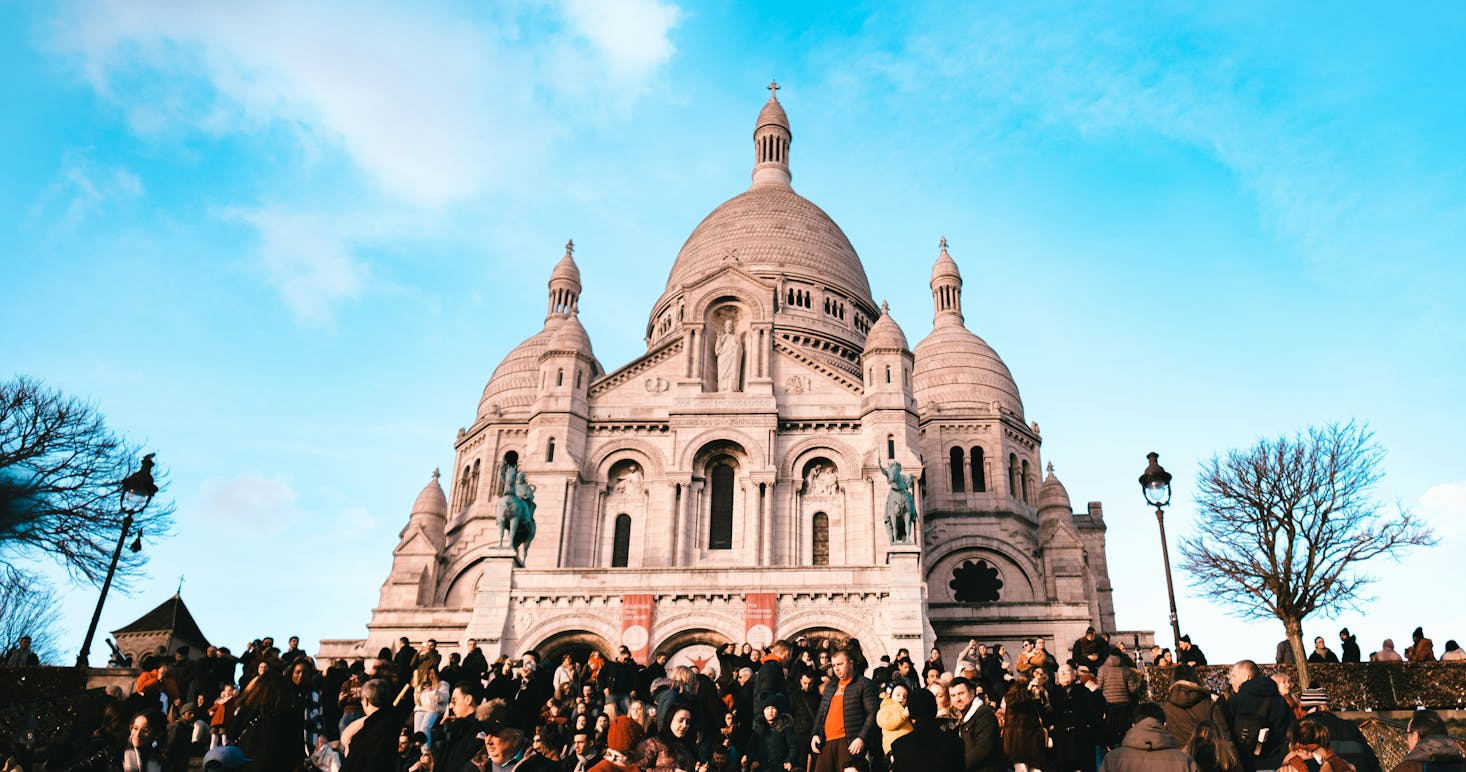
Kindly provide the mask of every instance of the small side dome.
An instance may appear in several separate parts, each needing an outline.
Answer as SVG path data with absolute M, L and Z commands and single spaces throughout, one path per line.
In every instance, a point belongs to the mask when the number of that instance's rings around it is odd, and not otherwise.
M 429 515 L 446 518 L 448 513 L 448 503 L 443 489 L 439 481 L 440 475 L 439 470 L 435 469 L 431 480 L 417 496 L 412 509 L 412 515 Z
M 864 346 L 864 352 L 868 354 L 882 350 L 903 351 L 908 350 L 908 344 L 903 332 L 890 314 L 888 304 L 883 301 L 881 308 L 881 315 L 869 330 Z
M 1072 506 L 1069 496 L 1065 487 L 1054 474 L 1052 462 L 1047 467 L 1047 474 L 1040 488 L 1038 498 L 1038 509 L 1042 511 L 1050 509 L 1062 509 L 1065 515 L 1072 513 Z
M 562 322 L 562 317 L 550 317 L 542 330 L 519 344 L 507 354 L 495 370 L 484 389 L 478 411 L 479 418 L 507 412 L 516 412 L 530 407 L 536 398 L 539 382 L 539 357 L 546 349 L 551 338 Z
M 586 331 L 578 319 L 578 314 L 571 313 L 557 328 L 549 340 L 541 357 L 562 353 L 581 354 L 594 359 L 591 342 Z

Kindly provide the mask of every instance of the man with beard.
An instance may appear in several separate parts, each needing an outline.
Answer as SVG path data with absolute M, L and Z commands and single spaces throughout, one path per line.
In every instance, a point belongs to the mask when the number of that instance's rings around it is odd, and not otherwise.
M 484 726 L 475 718 L 480 701 L 480 690 L 477 684 L 470 681 L 463 681 L 453 687 L 446 717 L 432 728 L 432 737 L 429 745 L 434 756 L 435 769 L 456 771 L 463 770 L 483 746 L 478 737 Z

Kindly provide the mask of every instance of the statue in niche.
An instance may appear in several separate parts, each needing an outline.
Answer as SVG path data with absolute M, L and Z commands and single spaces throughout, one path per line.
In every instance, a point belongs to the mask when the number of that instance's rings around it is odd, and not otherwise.
M 717 336 L 715 348 L 718 392 L 740 392 L 740 376 L 743 348 L 731 318 L 724 322 L 722 333 Z
M 917 515 L 914 500 L 915 478 L 911 475 L 903 475 L 901 465 L 893 460 L 889 468 L 882 464 L 878 455 L 878 466 L 890 486 L 885 509 L 885 522 L 891 544 L 907 544 L 914 543 L 914 529 L 917 519 Z
M 816 464 L 810 468 L 806 476 L 804 489 L 805 495 L 813 497 L 825 497 L 834 496 L 838 490 L 835 469 L 823 464 Z
M 613 483 L 612 495 L 617 496 L 638 495 L 642 494 L 642 474 L 639 465 L 630 464 Z

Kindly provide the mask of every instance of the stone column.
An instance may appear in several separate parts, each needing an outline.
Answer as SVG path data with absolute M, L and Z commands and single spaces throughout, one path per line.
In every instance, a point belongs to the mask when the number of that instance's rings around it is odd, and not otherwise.
M 483 563 L 484 569 L 474 601 L 474 607 L 464 632 L 464 637 L 478 640 L 482 646 L 486 657 L 491 661 L 501 654 L 511 653 L 503 650 L 504 638 L 509 630 L 510 608 L 515 560 L 513 548 L 507 547 L 491 547 Z

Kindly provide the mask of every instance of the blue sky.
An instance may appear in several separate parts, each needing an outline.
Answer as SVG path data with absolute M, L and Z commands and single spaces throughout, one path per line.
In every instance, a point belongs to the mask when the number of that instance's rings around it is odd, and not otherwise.
M 0 317 L 4 366 L 95 401 L 115 426 L 159 453 L 179 508 L 175 536 L 149 542 L 149 577 L 109 601 L 102 628 L 121 626 L 168 596 L 179 581 L 206 634 L 233 645 L 262 634 L 314 639 L 361 636 L 408 508 L 434 467 L 450 467 L 455 430 L 472 421 L 483 384 L 504 353 L 541 326 L 547 273 L 573 237 L 583 276 L 582 318 L 603 364 L 613 369 L 642 352 L 645 317 L 684 238 L 706 213 L 747 186 L 753 121 L 774 76 L 793 126 L 794 187 L 836 218 L 862 256 L 874 290 L 915 343 L 930 329 L 929 267 L 944 234 L 964 274 L 966 322 L 1005 358 L 1073 500 L 1105 502 L 1120 626 L 1164 630 L 1167 621 L 1157 533 L 1134 482 L 1152 449 L 1178 478 L 1168 522 L 1173 540 L 1188 533 L 1197 465 L 1217 452 L 1328 420 L 1367 420 L 1389 452 L 1379 496 L 1430 517 L 1443 537 L 1437 549 L 1374 565 L 1377 601 L 1342 617 L 1369 650 L 1422 624 L 1439 642 L 1466 632 L 1422 587 L 1454 576 L 1466 533 L 1462 382 L 1466 371 L 1466 145 L 1462 9 L 1452 4 L 1412 6 L 1410 13 L 1368 4 L 1049 4 L 693 4 L 569 1 L 483 4 L 182 4 L 151 2 L 0 3 L 0 142 L 10 150 L 0 184 Z M 1179 577 L 1182 626 L 1215 657 L 1267 656 L 1282 627 L 1230 619 Z M 95 590 L 65 593 L 66 649 L 84 633 Z M 1306 631 L 1332 634 L 1340 624 L 1315 620 Z

